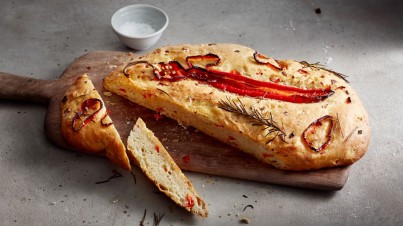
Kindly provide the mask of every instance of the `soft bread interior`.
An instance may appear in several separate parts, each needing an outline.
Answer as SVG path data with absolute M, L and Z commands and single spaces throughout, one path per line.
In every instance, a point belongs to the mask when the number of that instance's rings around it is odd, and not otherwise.
M 199 197 L 191 183 L 185 176 L 158 139 L 146 126 L 143 120 L 140 117 L 137 121 L 128 138 L 127 147 L 130 159 L 137 163 L 137 164 L 148 178 L 157 186 L 160 191 L 164 193 L 180 206 L 193 213 L 206 218 L 208 214 L 205 202 Z

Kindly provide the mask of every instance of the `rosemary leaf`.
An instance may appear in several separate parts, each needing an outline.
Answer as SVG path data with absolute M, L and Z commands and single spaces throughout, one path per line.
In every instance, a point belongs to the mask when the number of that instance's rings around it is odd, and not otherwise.
M 103 181 L 96 182 L 95 184 L 101 184 L 106 183 L 113 179 L 121 177 L 123 177 L 123 175 L 118 172 L 119 171 L 113 170 L 113 172 L 114 174 L 107 179 Z
M 254 209 L 253 205 L 249 205 L 245 206 L 242 212 L 243 212 L 249 207 L 252 209 Z
M 155 212 L 154 214 L 154 226 L 159 226 L 160 223 L 165 214 L 166 213 L 160 214 L 157 215 Z
M 134 180 L 134 183 L 137 184 L 137 180 L 135 175 L 131 170 L 131 174 Z
M 170 99 L 174 100 L 167 92 L 159 88 L 156 89 L 163 93 L 167 95 Z
M 142 220 L 141 220 L 139 225 L 142 226 L 144 226 L 145 216 L 146 218 L 147 209 L 144 210 L 144 216 L 143 214 Z
M 241 115 L 245 117 L 250 119 L 252 126 L 264 126 L 263 130 L 267 130 L 266 137 L 275 134 L 265 143 L 267 144 L 274 140 L 276 137 L 280 137 L 285 143 L 285 138 L 286 134 L 280 128 L 277 124 L 273 119 L 271 111 L 268 118 L 265 118 L 262 113 L 262 112 L 252 107 L 246 110 L 246 107 L 238 97 L 236 101 L 230 99 L 227 95 L 226 100 L 220 100 L 218 107 L 226 111 Z
M 328 69 L 323 65 L 318 62 L 312 64 L 305 61 L 300 61 L 300 62 L 303 66 L 312 68 L 317 69 L 321 69 L 326 71 L 332 73 L 338 77 L 342 79 L 346 82 L 349 83 L 349 81 L 345 78 L 349 77 L 345 75 L 334 71 L 330 69 Z

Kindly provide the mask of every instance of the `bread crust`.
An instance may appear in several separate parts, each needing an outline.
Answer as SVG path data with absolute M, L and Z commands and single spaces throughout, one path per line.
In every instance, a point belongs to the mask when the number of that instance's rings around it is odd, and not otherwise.
M 112 163 L 127 170 L 131 169 L 130 163 L 126 153 L 125 147 L 107 112 L 105 105 L 101 97 L 86 74 L 82 74 L 67 90 L 60 106 L 61 114 L 61 132 L 62 136 L 70 146 L 80 151 L 92 154 L 105 154 Z M 94 106 L 100 107 L 98 112 L 84 125 L 80 129 L 79 122 L 73 127 L 73 123 L 77 114 L 83 113 L 83 118 L 91 117 L 91 115 L 85 115 L 85 112 L 82 112 L 82 104 L 87 100 L 94 100 Z
M 144 65 L 137 65 L 127 70 L 128 78 L 123 74 L 123 70 L 127 63 L 110 74 L 104 80 L 104 85 L 106 89 L 143 106 L 157 111 L 186 125 L 190 125 L 205 133 L 248 153 L 260 160 L 277 168 L 285 170 L 311 170 L 329 167 L 349 165 L 355 162 L 363 156 L 368 148 L 370 137 L 370 129 L 368 115 L 357 94 L 347 82 L 330 71 L 311 67 L 303 63 L 291 60 L 277 60 L 281 70 L 262 64 L 257 63 L 253 56 L 255 51 L 247 47 L 233 44 L 203 44 L 201 45 L 183 45 L 162 47 L 146 55 L 133 60 L 145 61 L 151 64 L 176 61 L 185 67 L 187 66 L 186 58 L 190 56 L 200 56 L 210 54 L 216 54 L 220 59 L 219 64 L 212 66 L 212 70 L 238 74 L 251 79 L 306 89 L 315 89 L 324 90 L 327 86 L 333 91 L 332 95 L 323 100 L 312 103 L 296 103 L 273 99 L 244 96 L 231 92 L 220 90 L 208 84 L 192 79 L 184 79 L 173 82 L 156 79 L 152 69 Z M 272 118 L 284 133 L 284 136 L 275 136 L 273 132 L 267 137 L 268 131 L 260 125 L 254 125 L 253 120 L 243 115 L 223 110 L 220 106 L 222 99 L 244 104 L 245 109 L 254 109 L 260 112 L 264 118 Z M 311 143 L 322 144 L 329 141 L 323 150 L 314 150 Z M 318 122 L 323 116 L 330 120 Z M 315 133 L 311 134 L 314 129 Z

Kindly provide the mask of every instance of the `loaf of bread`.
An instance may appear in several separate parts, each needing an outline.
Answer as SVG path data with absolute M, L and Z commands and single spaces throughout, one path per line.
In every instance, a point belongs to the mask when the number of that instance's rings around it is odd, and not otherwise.
M 233 44 L 204 44 L 200 45 L 183 45 L 163 47 L 143 56 L 138 57 L 131 62 L 125 62 L 104 79 L 104 88 L 121 96 L 176 120 L 183 124 L 192 126 L 205 133 L 252 155 L 262 161 L 282 170 L 310 170 L 338 166 L 350 165 L 362 157 L 368 148 L 370 137 L 370 129 L 368 115 L 357 94 L 342 75 L 316 64 L 310 64 L 304 61 L 284 60 L 275 60 L 247 47 Z
M 131 169 L 130 163 L 126 154 L 126 150 L 120 136 L 115 128 L 102 99 L 87 75 L 83 74 L 68 88 L 62 101 L 60 106 L 61 114 L 61 132 L 62 136 L 69 145 L 76 150 L 92 154 L 103 155 L 104 153 L 112 163 L 127 170 Z
M 199 197 L 190 181 L 185 176 L 158 139 L 146 126 L 143 120 L 139 117 L 129 136 L 127 142 L 128 153 L 130 160 L 138 165 L 146 176 L 157 186 L 160 191 L 164 193 L 176 203 L 192 213 L 199 215 L 206 218 L 208 214 L 207 208 L 204 201 Z

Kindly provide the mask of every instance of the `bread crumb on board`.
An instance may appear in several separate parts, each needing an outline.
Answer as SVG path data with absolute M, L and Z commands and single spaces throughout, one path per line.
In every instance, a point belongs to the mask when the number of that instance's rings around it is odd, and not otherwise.
M 245 224 L 249 224 L 250 222 L 251 221 L 247 218 L 241 218 L 239 221 L 239 223 Z
M 104 97 L 105 96 L 109 96 L 108 97 L 112 96 L 112 93 L 108 91 L 107 91 L 103 92 Z

